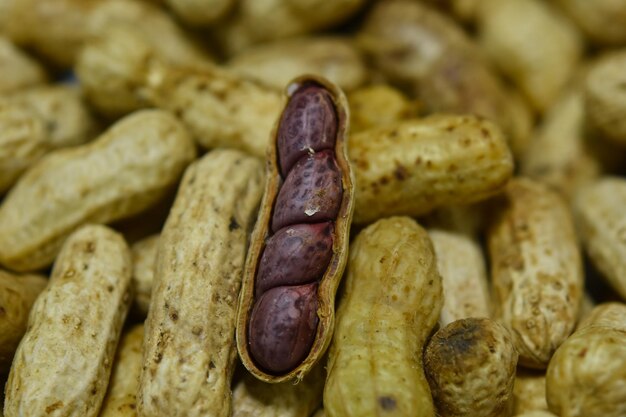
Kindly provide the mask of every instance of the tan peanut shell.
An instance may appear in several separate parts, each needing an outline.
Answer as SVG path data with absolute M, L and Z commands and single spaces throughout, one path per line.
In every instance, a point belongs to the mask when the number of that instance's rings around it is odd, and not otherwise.
M 623 209 L 626 199 L 626 179 L 619 177 L 602 177 L 595 182 L 589 184 L 579 190 L 574 201 L 574 210 L 580 235 L 585 249 L 595 266 L 602 274 L 610 285 L 622 298 L 626 300 L 626 214 Z
M 527 369 L 519 368 L 515 377 L 515 382 L 513 391 L 514 399 L 514 406 L 513 410 L 515 415 L 536 411 L 548 411 L 546 396 L 546 376 L 544 371 L 531 370 Z
M 495 122 L 511 139 L 511 143 L 516 143 L 523 139 L 517 136 L 524 134 L 517 119 L 519 110 L 499 79 L 486 63 L 477 47 L 461 29 L 448 18 L 422 2 L 406 0 L 388 0 L 376 3 L 368 15 L 357 36 L 358 43 L 375 68 L 379 69 L 389 81 L 411 94 L 416 95 L 428 113 L 442 113 L 471 114 L 485 117 Z
M 233 391 L 232 417 L 310 417 L 315 410 L 321 405 L 325 375 L 321 366 L 317 365 L 313 370 L 297 384 L 286 382 L 278 384 L 267 384 L 249 374 L 245 375 L 242 380 L 238 382 Z
M 47 152 L 58 148 L 83 144 L 92 138 L 97 128 L 97 124 L 84 102 L 78 89 L 67 86 L 58 85 L 28 88 L 12 94 L 0 96 L 0 122 L 3 126 L 0 130 L 0 192 L 9 188 L 23 172 Z
M 146 323 L 143 362 L 138 398 L 138 413 L 143 416 L 231 416 L 231 393 L 230 386 L 237 353 L 235 342 L 236 311 L 249 232 L 254 220 L 263 189 L 263 165 L 259 160 L 234 150 L 214 150 L 187 168 L 174 203 L 160 237 L 150 309 Z
M 173 18 L 156 5 L 134 0 L 94 0 L 86 2 L 82 0 L 56 0 L 52 2 L 41 2 L 37 0 L 0 0 L 0 29 L 17 44 L 29 47 L 61 66 L 68 67 L 74 64 L 76 56 L 86 41 L 111 26 L 122 26 L 131 27 L 147 39 L 155 48 L 159 48 L 161 54 L 178 63 L 204 62 L 207 58 L 203 52 L 175 22 Z
M 355 168 L 356 186 L 354 223 L 366 223 L 390 215 L 407 215 L 416 216 L 424 214 L 439 206 L 479 201 L 500 191 L 512 175 L 513 165 L 511 153 L 499 128 L 489 121 L 470 116 L 435 115 L 423 119 L 407 121 L 354 134 L 349 138 L 349 156 Z
M 536 411 L 530 411 L 519 414 L 516 414 L 513 416 L 518 417 L 558 417 L 548 411 L 538 410 L 534 410 Z
M 7 373 L 10 367 L 13 356 L 22 337 L 26 331 L 29 312 L 33 304 L 40 293 L 45 287 L 48 281 L 44 276 L 31 274 L 27 275 L 20 275 L 0 270 L 0 379 Z
M 221 18 L 228 13 L 236 2 L 233 0 L 166 0 L 166 2 L 179 17 L 188 24 L 199 26 L 208 26 Z
M 48 286 L 40 295 L 34 305 L 29 316 L 28 329 L 17 350 L 6 387 L 6 394 L 4 411 L 6 417 L 27 416 L 77 416 L 86 417 L 97 416 L 107 388 L 115 351 L 126 315 L 132 299 L 130 251 L 122 236 L 104 226 L 88 225 L 79 229 L 68 238 L 55 263 Z
M 439 415 L 443 417 L 472 417 L 476 416 L 493 417 L 503 417 L 510 416 L 513 403 L 513 387 L 518 355 L 507 330 L 498 323 L 487 318 L 466 318 L 451 323 L 437 331 L 428 342 L 424 354 L 424 365 L 427 377 Z
M 514 344 L 519 353 L 519 363 L 528 367 L 544 369 L 554 352 L 573 330 L 576 323 L 583 292 L 583 277 L 581 256 L 569 207 L 559 195 L 544 185 L 524 178 L 516 178 L 510 182 L 502 196 L 496 201 L 487 237 L 491 264 L 492 292 L 495 318 L 502 322 L 511 333 Z
M 392 217 L 380 220 L 364 229 L 351 244 L 348 271 L 337 314 L 337 323 L 329 355 L 324 396 L 325 414 L 330 417 L 362 417 L 388 415 L 398 416 L 435 416 L 433 402 L 422 364 L 422 348 L 437 322 L 443 300 L 441 279 L 437 270 L 434 250 L 425 230 L 408 217 Z
M 159 241 L 159 234 L 144 238 L 131 246 L 131 250 L 133 262 L 133 273 L 132 278 L 135 291 L 135 304 L 140 313 L 146 315 L 148 314 L 152 289 L 153 285 L 156 259 Z
M 186 131 L 176 119 L 167 112 L 153 110 L 136 113 L 118 122 L 92 143 L 69 149 L 58 150 L 49 154 L 23 175 L 6 198 L 0 208 L 0 263 L 14 270 L 23 271 L 40 269 L 50 264 L 68 235 L 83 224 L 90 222 L 109 222 L 130 216 L 143 210 L 155 203 L 177 182 L 184 169 L 195 156 L 195 148 Z
M 480 4 L 477 23 L 479 41 L 485 52 L 502 72 L 516 84 L 537 111 L 542 112 L 554 101 L 575 70 L 582 53 L 582 38 L 573 24 L 548 2 L 540 0 L 483 0 Z
M 427 229 L 436 253 L 438 272 L 441 273 L 444 299 L 439 320 L 439 326 L 443 327 L 454 321 L 472 317 L 490 318 L 491 314 L 489 290 L 484 256 L 478 241 L 471 237 L 460 232 L 440 229 Z
M 560 416 L 577 417 L 616 417 L 626 415 L 626 306 L 622 303 L 605 303 L 597 306 L 591 314 L 555 353 L 548 367 L 546 384 L 547 400 L 550 411 Z
M 589 71 L 585 81 L 585 117 L 591 129 L 598 132 L 603 137 L 623 147 L 626 146 L 626 121 L 624 116 L 626 112 L 626 70 L 626 48 L 603 56 Z M 626 21 L 626 3 L 624 9 L 624 17 Z
M 0 94 L 10 93 L 25 88 L 44 83 L 47 79 L 47 76 L 40 64 L 23 52 L 6 37 L 0 34 L 0 73 L 3 75 L 0 78 Z
M 303 74 L 315 75 L 323 77 L 336 84 L 346 92 L 356 89 L 366 82 L 368 74 L 365 64 L 354 44 L 348 38 L 333 37 L 305 37 L 292 39 L 280 40 L 250 48 L 234 56 L 228 63 L 228 68 L 241 76 L 256 80 L 268 86 L 280 90 L 294 78 Z
M 583 30 L 589 39 L 598 44 L 603 45 L 623 45 L 626 40 L 626 4 L 621 0 L 595 0 L 591 1 L 583 0 L 558 0 L 557 2 L 565 13 Z
M 335 317 L 335 297 L 348 257 L 349 234 L 354 208 L 354 174 L 348 159 L 347 143 L 349 131 L 349 109 L 346 97 L 340 88 L 328 81 L 316 76 L 303 76 L 293 80 L 286 88 L 286 93 L 289 97 L 302 85 L 313 82 L 322 86 L 329 94 L 335 108 L 337 119 L 336 139 L 334 147 L 334 157 L 341 174 L 342 198 L 337 216 L 334 221 L 332 256 L 328 266 L 319 282 L 317 293 L 317 315 L 319 320 L 314 341 L 308 355 L 297 367 L 282 375 L 274 375 L 266 372 L 258 367 L 250 356 L 248 341 L 248 324 L 254 300 L 255 279 L 257 275 L 258 263 L 269 232 L 274 207 L 282 181 L 279 170 L 277 137 L 278 131 L 278 121 L 271 135 L 271 143 L 267 150 L 266 179 L 265 189 L 255 228 L 252 234 L 248 250 L 241 291 L 237 321 L 237 346 L 243 365 L 256 377 L 266 382 L 277 383 L 295 379 L 296 383 L 302 379 L 321 358 L 329 346 L 333 332 Z
M 142 362 L 142 347 L 144 331 L 144 325 L 140 324 L 133 327 L 122 335 L 113 364 L 112 370 L 107 393 L 103 401 L 99 417 L 137 417 L 136 402 L 136 395 L 139 383 L 139 378 Z
M 350 107 L 351 125 L 351 131 L 354 133 L 369 129 L 393 124 L 400 121 L 412 118 L 417 115 L 418 105 L 410 100 L 399 90 L 385 84 L 363 86 L 353 91 L 347 95 Z
M 258 43 L 266 43 L 272 40 L 302 35 L 330 27 L 348 19 L 364 6 L 365 0 L 338 0 L 334 1 L 316 0 L 265 0 L 261 2 L 254 0 L 240 0 L 233 13 L 223 22 L 217 26 L 214 34 L 221 49 L 228 55 L 232 55 Z

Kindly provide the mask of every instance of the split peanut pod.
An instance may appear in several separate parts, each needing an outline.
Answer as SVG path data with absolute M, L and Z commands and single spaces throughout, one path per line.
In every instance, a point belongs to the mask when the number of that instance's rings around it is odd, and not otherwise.
M 237 343 L 242 362 L 250 372 L 263 381 L 275 383 L 293 379 L 301 380 L 327 349 L 333 332 L 335 294 L 346 264 L 349 232 L 353 210 L 353 175 L 348 162 L 346 143 L 349 121 L 347 99 L 338 87 L 322 78 L 307 76 L 295 79 L 287 87 L 288 102 L 273 132 L 268 157 L 265 193 L 247 256 L 237 322 Z

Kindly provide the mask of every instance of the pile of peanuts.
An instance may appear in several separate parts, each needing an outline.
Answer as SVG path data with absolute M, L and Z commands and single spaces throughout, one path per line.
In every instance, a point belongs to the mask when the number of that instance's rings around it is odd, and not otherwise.
M 626 417 L 626 0 L 0 0 L 0 387 L 0 417 L 203 417 L 344 417 L 379 416 L 506 417 Z

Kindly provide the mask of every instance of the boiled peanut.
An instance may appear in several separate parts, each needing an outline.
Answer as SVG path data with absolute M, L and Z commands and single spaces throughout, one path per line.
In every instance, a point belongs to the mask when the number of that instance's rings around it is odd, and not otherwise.
M 95 132 L 97 124 L 84 103 L 78 89 L 59 85 L 25 89 L 10 95 L 0 96 L 0 122 L 4 128 L 0 128 L 0 164 L 0 192 L 7 190 L 27 168 L 32 165 L 46 153 L 57 148 L 82 144 L 89 140 Z
M 591 40 L 596 43 L 609 45 L 614 44 L 623 44 L 626 40 L 626 4 L 621 0 L 596 0 L 592 1 L 578 0 L 558 0 L 557 2 L 568 15 L 572 18 Z
M 45 71 L 38 63 L 14 45 L 9 39 L 4 36 L 0 35 L 0 73 L 2 73 L 2 77 L 0 77 L 0 94 L 10 93 L 28 87 L 44 83 L 47 78 Z
M 67 239 L 55 263 L 48 286 L 37 299 L 29 316 L 28 329 L 19 346 L 14 359 L 6 386 L 5 413 L 6 417 L 51 415 L 58 416 L 97 416 L 106 391 L 117 344 L 132 297 L 130 251 L 123 238 L 106 227 L 97 225 L 88 225 L 79 229 Z
M 442 278 L 444 300 L 439 321 L 441 327 L 445 326 L 454 321 L 471 317 L 490 317 L 491 311 L 487 276 L 484 257 L 479 243 L 471 237 L 457 231 L 433 228 L 427 230 L 436 252 L 438 270 Z
M 187 168 L 174 203 L 160 237 L 149 312 L 146 324 L 143 361 L 138 398 L 139 416 L 231 416 L 231 378 L 235 367 L 236 349 L 234 336 L 238 296 L 249 232 L 262 194 L 263 166 L 257 159 L 233 150 L 214 150 Z
M 626 305 L 619 303 L 605 303 L 596 307 L 591 314 L 579 327 L 574 334 L 563 343 L 555 353 L 547 369 L 546 390 L 549 410 L 558 415 L 576 417 L 616 417 L 626 415 Z
M 553 353 L 573 330 L 577 319 L 583 291 L 583 277 L 581 256 L 574 230 L 573 220 L 568 207 L 562 198 L 544 185 L 524 178 L 518 178 L 511 181 L 502 196 L 495 204 L 492 220 L 487 236 L 491 262 L 494 315 L 511 333 L 514 344 L 519 353 L 519 363 L 525 366 L 542 369 L 546 367 Z
M 546 396 L 546 377 L 545 372 L 525 369 L 518 369 L 517 373 L 515 377 L 515 382 L 513 391 L 514 399 L 514 415 L 526 413 L 534 411 L 548 411 Z
M 453 116 L 437 115 L 418 120 L 412 120 L 385 127 L 368 130 L 352 135 L 349 140 L 350 158 L 355 168 L 356 186 L 354 223 L 367 223 L 382 217 L 399 214 L 415 216 L 424 214 L 439 206 L 478 201 L 496 193 L 502 189 L 512 174 L 513 166 L 512 157 L 500 130 L 493 123 L 470 116 Z
M 601 136 L 622 146 L 626 146 L 626 122 L 624 118 L 626 111 L 626 74 L 624 70 L 626 66 L 626 49 L 603 56 L 590 70 L 585 81 L 585 112 L 586 120 L 592 129 L 599 132 Z M 626 19 L 626 7 L 624 11 Z
M 507 330 L 496 322 L 486 318 L 468 318 L 455 321 L 437 331 L 429 341 L 424 353 L 424 366 L 427 377 L 439 415 L 446 417 L 459 416 L 510 416 L 513 404 L 513 387 L 518 355 Z
M 526 134 L 518 130 L 515 113 L 520 109 L 513 110 L 510 98 L 501 82 L 484 61 L 474 43 L 445 16 L 419 2 L 404 0 L 390 0 L 377 3 L 367 17 L 358 35 L 358 43 L 377 68 L 392 82 L 417 96 L 428 112 L 439 112 L 477 115 L 491 119 L 509 136 Z M 520 140 L 517 136 L 512 142 Z
M 147 315 L 149 308 L 151 291 L 153 286 L 155 265 L 159 239 L 159 235 L 152 235 L 137 242 L 131 246 L 133 265 L 133 273 L 132 278 L 135 291 L 135 304 L 138 310 L 142 314 Z
M 541 410 L 533 410 L 535 411 L 530 411 L 519 414 L 516 414 L 515 417 L 557 417 L 557 416 L 547 411 Z
M 347 243 L 353 207 L 353 174 L 347 160 L 346 142 L 349 120 L 346 98 L 338 87 L 323 79 L 311 75 L 295 79 L 287 88 L 288 101 L 278 123 L 268 154 L 269 160 L 265 195 L 247 258 L 238 316 L 237 341 L 242 362 L 257 377 L 268 382 L 281 382 L 292 378 L 301 379 L 319 360 L 329 345 L 334 323 L 334 296 L 347 259 Z
M 480 2 L 478 14 L 478 27 L 480 43 L 486 53 L 505 75 L 512 79 L 532 104 L 537 111 L 542 112 L 547 109 L 559 94 L 575 70 L 582 53 L 582 40 L 577 28 L 548 3 L 540 0 L 488 0 Z
M 26 331 L 27 322 L 30 309 L 41 291 L 45 288 L 47 281 L 43 276 L 31 274 L 32 275 L 19 275 L 0 270 L 0 378 L 8 371 L 19 342 Z
M 212 23 L 226 15 L 236 2 L 233 0 L 165 0 L 173 11 L 187 23 L 199 26 L 208 25 Z
M 324 380 L 324 373 L 321 366 L 316 366 L 311 371 L 300 383 L 294 385 L 288 382 L 277 384 L 267 384 L 257 379 L 250 374 L 246 374 L 241 381 L 237 383 L 233 391 L 233 412 L 232 417 L 308 417 L 321 405 Z
M 142 361 L 142 348 L 144 329 L 142 324 L 135 326 L 124 334 L 120 341 L 114 361 L 108 389 L 107 393 L 103 401 L 99 417 L 137 417 L 136 404 L 136 398 Z
M 352 132 L 358 132 L 372 128 L 381 127 L 386 125 L 390 125 L 402 120 L 409 119 L 416 115 L 418 106 L 410 101 L 401 91 L 387 85 L 374 85 L 362 87 L 347 95 L 350 106 L 350 119 Z
M 351 245 L 349 265 L 343 295 L 339 303 L 336 328 L 329 354 L 328 371 L 324 394 L 325 414 L 331 417 L 392 415 L 397 416 L 435 416 L 433 402 L 423 369 L 421 352 L 427 338 L 437 322 L 442 304 L 441 279 L 437 271 L 434 251 L 426 231 L 408 217 L 393 217 L 380 220 L 361 231 Z
M 195 148 L 185 129 L 167 112 L 153 110 L 136 113 L 120 121 L 92 143 L 73 148 L 54 151 L 41 160 L 22 176 L 0 207 L 0 262 L 9 268 L 20 271 L 35 270 L 48 266 L 53 260 L 67 236 L 83 224 L 90 222 L 108 222 L 130 216 L 143 210 L 159 200 L 178 180 L 184 168 L 195 156 Z M 47 204 L 40 204 L 43 195 L 47 199 Z
M 358 51 L 350 40 L 337 37 L 305 37 L 301 38 L 282 40 L 250 48 L 234 56 L 228 63 L 228 68 L 236 73 L 248 78 L 257 80 L 273 88 L 280 89 L 294 78 L 302 74 L 308 74 L 320 76 L 330 80 L 347 92 L 355 89 L 367 81 L 367 69 Z
M 622 298 L 626 300 L 626 218 L 623 208 L 626 203 L 626 179 L 619 177 L 603 177 L 580 189 L 576 196 L 574 204 L 576 217 L 582 241 L 586 251 L 596 267 L 606 279 L 610 285 Z

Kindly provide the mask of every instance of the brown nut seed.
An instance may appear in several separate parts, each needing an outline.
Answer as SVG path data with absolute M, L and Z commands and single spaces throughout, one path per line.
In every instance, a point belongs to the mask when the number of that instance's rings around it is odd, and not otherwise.
M 0 208 L 0 263 L 18 271 L 36 270 L 50 265 L 67 236 L 83 224 L 90 222 L 109 222 L 133 215 L 144 210 L 162 198 L 179 179 L 184 169 L 195 156 L 196 152 L 192 141 L 184 127 L 170 114 L 162 111 L 146 110 L 127 117 L 117 123 L 93 142 L 84 145 L 52 152 L 25 173 L 7 196 Z
M 138 411 L 141 416 L 196 417 L 204 416 L 227 417 L 231 415 L 231 378 L 235 369 L 237 352 L 234 338 L 238 297 L 249 234 L 263 190 L 263 164 L 257 159 L 238 151 L 221 149 L 210 152 L 187 168 L 175 200 L 160 237 L 150 308 L 146 324 L 142 371 L 138 395 Z
M 626 300 L 626 216 L 624 212 L 626 201 L 626 179 L 619 177 L 603 177 L 581 188 L 576 195 L 574 201 L 574 211 L 579 228 L 580 236 L 586 251 L 594 264 L 609 284 L 622 298 Z
M 302 157 L 289 172 L 277 195 L 272 220 L 272 230 L 276 232 L 283 227 L 300 223 L 309 223 L 333 220 L 337 215 L 341 206 L 343 193 L 342 186 L 342 174 L 335 159 L 333 150 L 326 150 Z
M 626 415 L 626 306 L 622 303 L 605 303 L 596 307 L 591 314 L 567 340 L 558 349 L 551 360 L 547 370 L 546 388 L 547 400 L 550 411 L 560 416 L 577 417 L 616 417 Z
M 283 286 L 270 289 L 258 297 L 250 314 L 249 333 L 248 337 L 251 356 L 267 373 L 278 374 L 287 372 L 294 368 L 303 361 L 309 352 L 315 338 L 318 323 L 317 312 L 317 292 L 318 286 L 317 282 L 301 286 Z
M 258 378 L 271 383 L 302 379 L 320 359 L 330 343 L 334 322 L 334 296 L 346 263 L 348 239 L 353 207 L 353 176 L 347 157 L 346 143 L 349 121 L 347 102 L 341 90 L 332 83 L 314 76 L 306 76 L 293 80 L 286 89 L 289 101 L 272 134 L 272 140 L 268 151 L 267 176 L 265 193 L 247 256 L 237 321 L 237 346 L 243 363 L 250 372 Z M 330 98 L 337 125 L 332 129 L 336 136 L 332 138 L 332 148 L 304 154 L 288 172 L 283 184 L 278 163 L 284 159 L 283 151 L 290 152 L 290 146 L 282 146 L 279 140 L 283 123 L 295 129 L 289 136 L 296 138 L 309 135 L 308 129 L 320 122 L 292 123 L 288 115 L 301 116 L 291 111 L 291 97 L 299 101 L 303 95 L 312 91 L 317 95 L 319 90 L 326 91 L 322 95 Z M 289 352 L 293 344 L 292 340 L 284 340 L 282 345 L 269 338 L 262 339 L 260 332 L 275 328 L 280 330 L 282 317 L 290 312 L 275 309 L 269 317 L 260 319 L 260 329 L 252 319 L 253 307 L 262 301 L 267 293 L 294 293 L 289 286 L 302 284 L 302 273 L 291 266 L 298 264 L 303 266 L 312 261 L 319 262 L 309 273 L 317 279 L 307 287 L 312 292 L 310 302 L 315 320 L 303 313 L 298 320 L 288 324 L 294 329 L 309 329 L 300 333 L 304 337 L 293 356 L 285 354 L 283 358 L 272 358 L 275 352 Z M 261 270 L 262 258 L 287 259 L 299 254 L 286 245 L 275 248 L 268 245 L 283 226 L 303 227 L 303 224 L 322 221 L 324 225 L 313 226 L 323 232 L 311 234 L 318 241 L 307 243 L 313 249 L 307 261 L 295 260 L 279 265 L 276 273 L 282 276 L 282 287 L 271 289 L 265 294 L 258 290 Z M 323 231 L 328 223 L 332 226 L 330 237 Z M 329 112 L 315 113 L 325 119 Z M 332 247 L 328 261 L 328 248 Z M 274 253 L 276 249 L 286 252 Z
M 350 158 L 354 166 L 356 181 L 355 223 L 367 223 L 383 217 L 400 214 L 414 216 L 422 215 L 440 206 L 454 204 L 464 204 L 482 200 L 500 191 L 512 175 L 513 163 L 510 151 L 500 130 L 493 123 L 470 116 L 435 115 L 419 120 L 412 120 L 384 127 L 368 130 L 352 135 L 349 140 Z
M 271 288 L 283 285 L 295 285 L 304 284 L 319 279 L 327 268 L 332 256 L 333 234 L 334 230 L 332 221 L 323 223 L 301 224 L 286 227 L 280 230 L 268 239 L 259 264 L 257 279 L 255 283 L 255 298 Z
M 391 415 L 398 417 L 434 417 L 435 413 L 432 396 L 423 369 L 422 348 L 437 322 L 443 300 L 441 280 L 437 270 L 434 250 L 426 231 L 408 217 L 393 217 L 380 220 L 361 231 L 350 246 L 350 257 L 343 294 L 338 307 L 336 329 L 329 354 L 328 371 L 324 394 L 325 414 L 330 417 L 369 417 Z
M 29 317 L 28 329 L 17 350 L 6 386 L 5 417 L 54 415 L 94 417 L 98 415 L 107 387 L 117 344 L 132 299 L 130 251 L 123 237 L 105 226 L 88 225 L 79 229 L 68 238 L 57 258 L 48 285 L 34 304 Z
M 559 195 L 544 185 L 524 178 L 516 178 L 510 182 L 501 198 L 495 201 L 490 228 L 487 235 L 492 274 L 492 287 L 494 315 L 510 332 L 519 355 L 520 365 L 544 370 L 553 353 L 574 329 L 583 293 L 583 281 L 582 260 L 569 207 Z
M 364 84 L 368 77 L 368 69 L 351 39 L 334 36 L 310 36 L 312 37 L 292 38 L 265 43 L 249 48 L 234 56 L 228 63 L 228 68 L 244 77 L 257 80 L 278 90 L 282 89 L 290 80 L 302 74 L 309 74 L 323 77 L 335 83 L 346 92 L 354 90 Z
M 136 404 L 136 395 L 139 383 L 139 378 L 142 362 L 142 347 L 144 331 L 144 326 L 141 324 L 133 327 L 123 335 L 120 341 L 114 361 L 108 389 L 107 393 L 103 401 L 99 417 L 137 417 Z
M 424 366 L 439 415 L 447 417 L 464 416 L 468 417 L 479 416 L 487 417 L 510 416 L 513 403 L 513 387 L 518 356 L 508 331 L 501 325 L 487 318 L 469 318 L 453 322 L 438 331 L 430 340 L 424 353 Z
M 277 143 L 281 173 L 284 178 L 297 161 L 307 154 L 334 148 L 337 129 L 337 117 L 332 100 L 326 90 L 318 86 L 312 85 L 298 90 L 292 95 L 281 117 L 279 124 Z
M 0 35 L 0 68 L 2 72 L 2 77 L 0 77 L 0 94 L 12 92 L 20 90 L 24 88 L 44 83 L 47 77 L 43 68 L 38 63 L 23 52 L 12 43 L 9 39 L 4 36 Z
M 40 292 L 44 289 L 48 281 L 44 276 L 36 275 L 19 275 L 0 270 L 0 378 L 8 372 L 16 349 L 20 341 L 27 329 L 28 316 L 32 306 Z
M 317 365 L 298 385 L 288 382 L 277 384 L 268 384 L 259 380 L 248 373 L 238 382 L 233 391 L 233 412 L 232 417 L 310 417 L 315 410 L 321 405 L 324 380 L 323 366 Z

